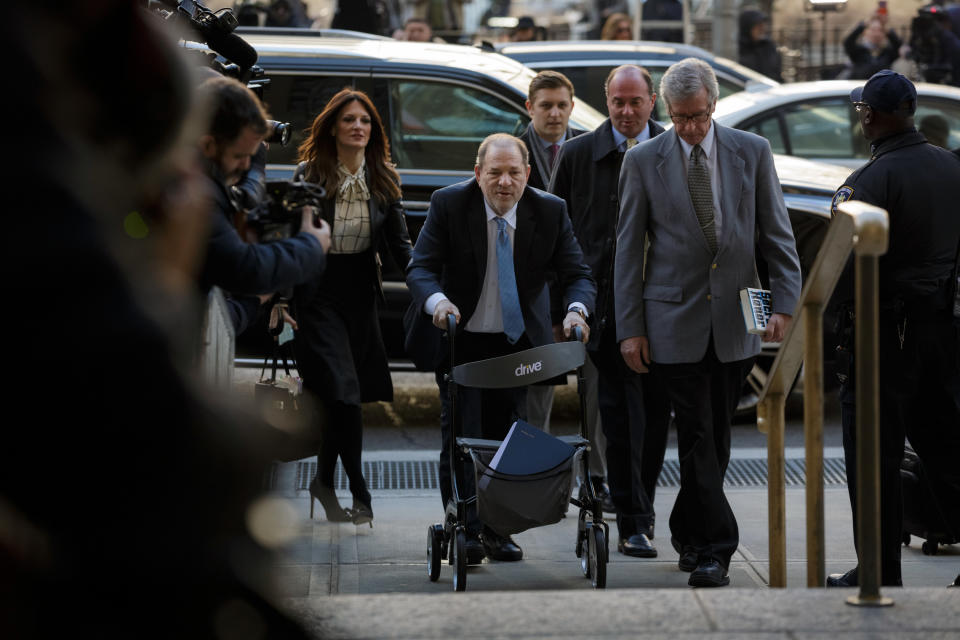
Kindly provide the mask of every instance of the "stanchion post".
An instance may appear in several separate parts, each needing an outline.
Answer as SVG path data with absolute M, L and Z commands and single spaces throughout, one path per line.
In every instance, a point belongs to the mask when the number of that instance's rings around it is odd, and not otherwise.
M 879 256 L 887 250 L 887 223 L 884 219 L 882 229 L 869 228 L 862 231 L 856 245 L 855 294 L 855 339 L 857 483 L 858 576 L 859 594 L 846 599 L 848 604 L 860 606 L 887 606 L 893 604 L 893 600 L 880 594 L 880 477 L 878 320 L 879 308 Z
M 768 457 L 768 507 L 770 587 L 779 588 L 786 588 L 786 540 L 785 517 L 785 452 L 784 448 L 785 418 L 785 397 L 781 394 L 767 394 L 763 402 L 758 408 L 758 416 L 762 429 L 767 433 Z
M 806 514 L 807 530 L 806 541 L 807 551 L 807 587 L 823 587 L 825 583 L 825 550 L 823 455 L 823 335 L 822 324 L 823 306 L 817 302 L 805 305 L 803 313 L 805 334 L 804 381 L 803 389 L 804 399 Z

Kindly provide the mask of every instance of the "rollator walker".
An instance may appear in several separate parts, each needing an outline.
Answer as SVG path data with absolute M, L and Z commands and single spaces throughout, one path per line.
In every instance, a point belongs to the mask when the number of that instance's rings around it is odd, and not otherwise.
M 586 354 L 580 327 L 574 327 L 576 340 L 546 345 L 499 357 L 454 366 L 456 317 L 448 315 L 448 329 L 450 372 L 443 375 L 447 383 L 452 432 L 449 442 L 449 453 L 452 499 L 446 504 L 444 522 L 428 525 L 427 540 L 428 578 L 437 582 L 441 569 L 441 559 L 446 558 L 453 569 L 454 591 L 465 591 L 467 578 L 466 537 L 467 507 L 476 503 L 480 521 L 501 535 L 511 535 L 531 528 L 557 523 L 565 514 L 569 503 L 579 508 L 575 552 L 580 561 L 582 573 L 598 589 L 605 588 L 609 533 L 600 502 L 590 481 L 589 458 L 590 443 L 586 432 L 584 362 Z M 461 419 L 457 410 L 457 391 L 460 386 L 487 389 L 527 386 L 565 374 L 576 369 L 579 406 L 579 435 L 558 437 L 573 448 L 574 453 L 554 468 L 529 475 L 513 475 L 500 472 L 490 466 L 503 441 L 462 437 Z M 476 495 L 467 499 L 461 495 L 457 477 L 465 471 L 464 462 L 473 461 Z M 578 471 L 581 490 L 577 499 L 572 497 L 573 481 Z M 540 363 L 526 368 L 518 375 L 518 363 Z

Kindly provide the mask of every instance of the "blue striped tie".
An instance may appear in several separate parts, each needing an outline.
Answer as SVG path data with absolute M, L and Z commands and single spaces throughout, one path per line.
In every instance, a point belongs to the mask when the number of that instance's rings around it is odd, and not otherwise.
M 524 323 L 518 295 L 513 262 L 513 253 L 509 237 L 506 230 L 506 222 L 502 217 L 497 216 L 498 233 L 496 242 L 498 273 L 498 282 L 502 311 L 503 328 L 508 340 L 512 344 L 517 342 L 524 332 Z

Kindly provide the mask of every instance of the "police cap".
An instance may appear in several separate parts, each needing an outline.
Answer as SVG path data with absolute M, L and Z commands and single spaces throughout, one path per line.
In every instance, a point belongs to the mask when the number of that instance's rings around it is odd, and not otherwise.
M 911 81 L 904 76 L 889 69 L 885 69 L 871 76 L 864 86 L 855 88 L 850 95 L 851 103 L 865 103 L 875 110 L 890 113 L 898 111 L 901 104 L 905 102 L 910 103 L 906 110 L 910 115 L 915 111 L 917 96 L 915 87 Z

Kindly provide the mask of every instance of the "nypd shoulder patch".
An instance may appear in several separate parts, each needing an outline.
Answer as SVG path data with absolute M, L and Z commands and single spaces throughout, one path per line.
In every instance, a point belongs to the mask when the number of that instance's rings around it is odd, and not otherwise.
M 850 200 L 855 190 L 851 186 L 844 185 L 837 190 L 832 200 L 831 215 L 836 216 L 838 212 L 837 208 L 840 203 Z

